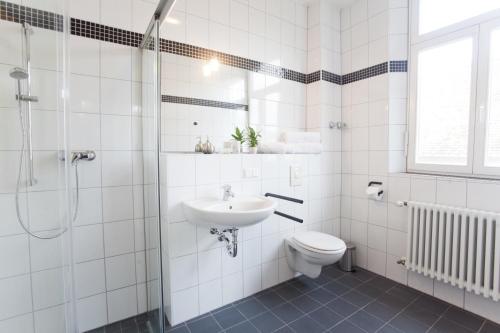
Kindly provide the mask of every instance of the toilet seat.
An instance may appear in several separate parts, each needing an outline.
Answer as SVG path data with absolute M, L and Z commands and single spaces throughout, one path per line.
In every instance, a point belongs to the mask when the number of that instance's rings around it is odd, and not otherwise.
M 345 253 L 346 247 L 344 241 L 333 236 L 324 233 L 312 231 L 305 231 L 294 234 L 285 239 L 285 247 L 287 263 L 293 271 L 302 273 L 311 278 L 315 278 L 319 276 L 323 266 L 332 264 L 339 261 Z
M 332 254 L 345 251 L 346 247 L 345 243 L 341 240 L 331 235 L 319 232 L 313 231 L 307 231 L 298 233 L 293 236 L 293 240 L 296 246 L 298 246 L 308 251 L 315 253 L 328 254 Z

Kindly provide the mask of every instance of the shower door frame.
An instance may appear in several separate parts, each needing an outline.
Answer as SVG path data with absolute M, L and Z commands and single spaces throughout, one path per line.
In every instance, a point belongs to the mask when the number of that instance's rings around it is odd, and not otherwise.
M 165 311 L 164 292 L 164 282 L 163 257 L 162 259 L 163 247 L 161 216 L 162 212 L 161 207 L 160 167 L 161 155 L 161 105 L 162 101 L 161 96 L 161 73 L 160 26 L 172 9 L 177 0 L 160 0 L 156 9 L 151 19 L 141 42 L 139 48 L 143 50 L 147 47 L 149 39 L 152 37 L 154 38 L 154 75 L 153 79 L 154 93 L 154 129 L 155 138 L 154 139 L 155 164 L 156 168 L 155 177 L 155 189 L 157 200 L 157 210 L 156 214 L 157 218 L 157 229 L 159 237 L 158 241 L 159 251 L 158 265 L 160 276 L 159 286 L 160 314 L 160 332 L 164 332 L 166 324 L 165 319 L 166 315 Z M 146 70 L 142 67 L 142 71 Z
M 159 319 L 160 323 L 160 332 L 164 332 L 165 322 L 165 318 L 163 268 L 162 252 L 163 252 L 162 232 L 161 219 L 161 196 L 160 179 L 161 129 L 161 67 L 160 44 L 159 34 L 160 30 L 160 21 L 155 14 L 146 32 L 140 45 L 140 49 L 144 51 L 149 44 L 148 40 L 152 37 L 154 41 L 153 81 L 154 99 L 153 117 L 154 127 L 154 166 L 156 167 L 155 174 L 155 191 L 157 208 L 156 217 L 156 228 L 158 235 L 158 246 L 159 255 L 157 264 L 159 268 L 159 308 L 160 314 Z M 142 68 L 142 71 L 150 69 Z

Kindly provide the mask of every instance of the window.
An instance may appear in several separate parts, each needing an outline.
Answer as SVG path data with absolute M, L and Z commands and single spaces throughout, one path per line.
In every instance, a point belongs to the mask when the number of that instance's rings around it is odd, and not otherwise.
M 483 176 L 500 176 L 500 0 L 453 1 L 449 0 L 415 0 L 411 18 L 412 26 L 410 65 L 410 93 L 408 171 Z
M 471 103 L 471 79 L 473 56 L 473 38 L 467 37 L 424 49 L 418 54 L 417 109 L 417 122 L 416 163 L 432 164 L 467 165 L 469 127 L 470 123 L 469 119 Z M 457 67 L 463 70 L 456 71 Z
M 497 29 L 491 33 L 490 44 L 491 48 L 489 66 L 489 87 L 487 101 L 487 106 L 488 114 L 486 122 L 485 156 L 484 163 L 486 167 L 500 167 L 500 83 L 500 29 Z
M 474 172 L 478 174 L 500 176 L 500 20 L 495 20 L 481 25 L 480 47 L 478 73 L 478 85 L 477 92 L 478 100 L 476 110 L 477 115 L 475 143 L 476 147 L 474 166 Z
M 461 22 L 500 8 L 500 0 L 420 0 L 418 6 L 419 15 L 418 22 L 418 33 L 421 35 Z

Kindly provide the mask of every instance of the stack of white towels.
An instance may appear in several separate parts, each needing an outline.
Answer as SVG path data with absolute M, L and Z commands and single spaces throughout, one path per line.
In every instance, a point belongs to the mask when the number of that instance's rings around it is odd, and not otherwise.
M 279 141 L 271 142 L 261 142 L 258 147 L 258 152 L 266 154 L 316 154 L 321 153 L 322 149 L 320 133 L 318 132 L 308 132 L 298 131 L 296 132 L 284 132 L 279 136 Z

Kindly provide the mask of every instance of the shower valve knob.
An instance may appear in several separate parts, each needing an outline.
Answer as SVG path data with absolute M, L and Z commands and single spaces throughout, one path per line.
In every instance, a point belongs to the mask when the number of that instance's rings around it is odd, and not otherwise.
M 72 156 L 71 161 L 72 163 L 77 161 L 82 160 L 91 161 L 95 159 L 96 155 L 95 151 L 89 150 L 85 151 L 82 151 L 72 152 Z
M 95 159 L 96 155 L 95 151 L 91 150 L 86 150 L 88 151 L 75 151 L 71 152 L 70 156 L 71 158 L 70 159 L 71 163 L 82 160 L 91 161 Z M 66 160 L 66 156 L 64 151 L 60 151 L 59 154 L 59 158 L 62 162 Z

